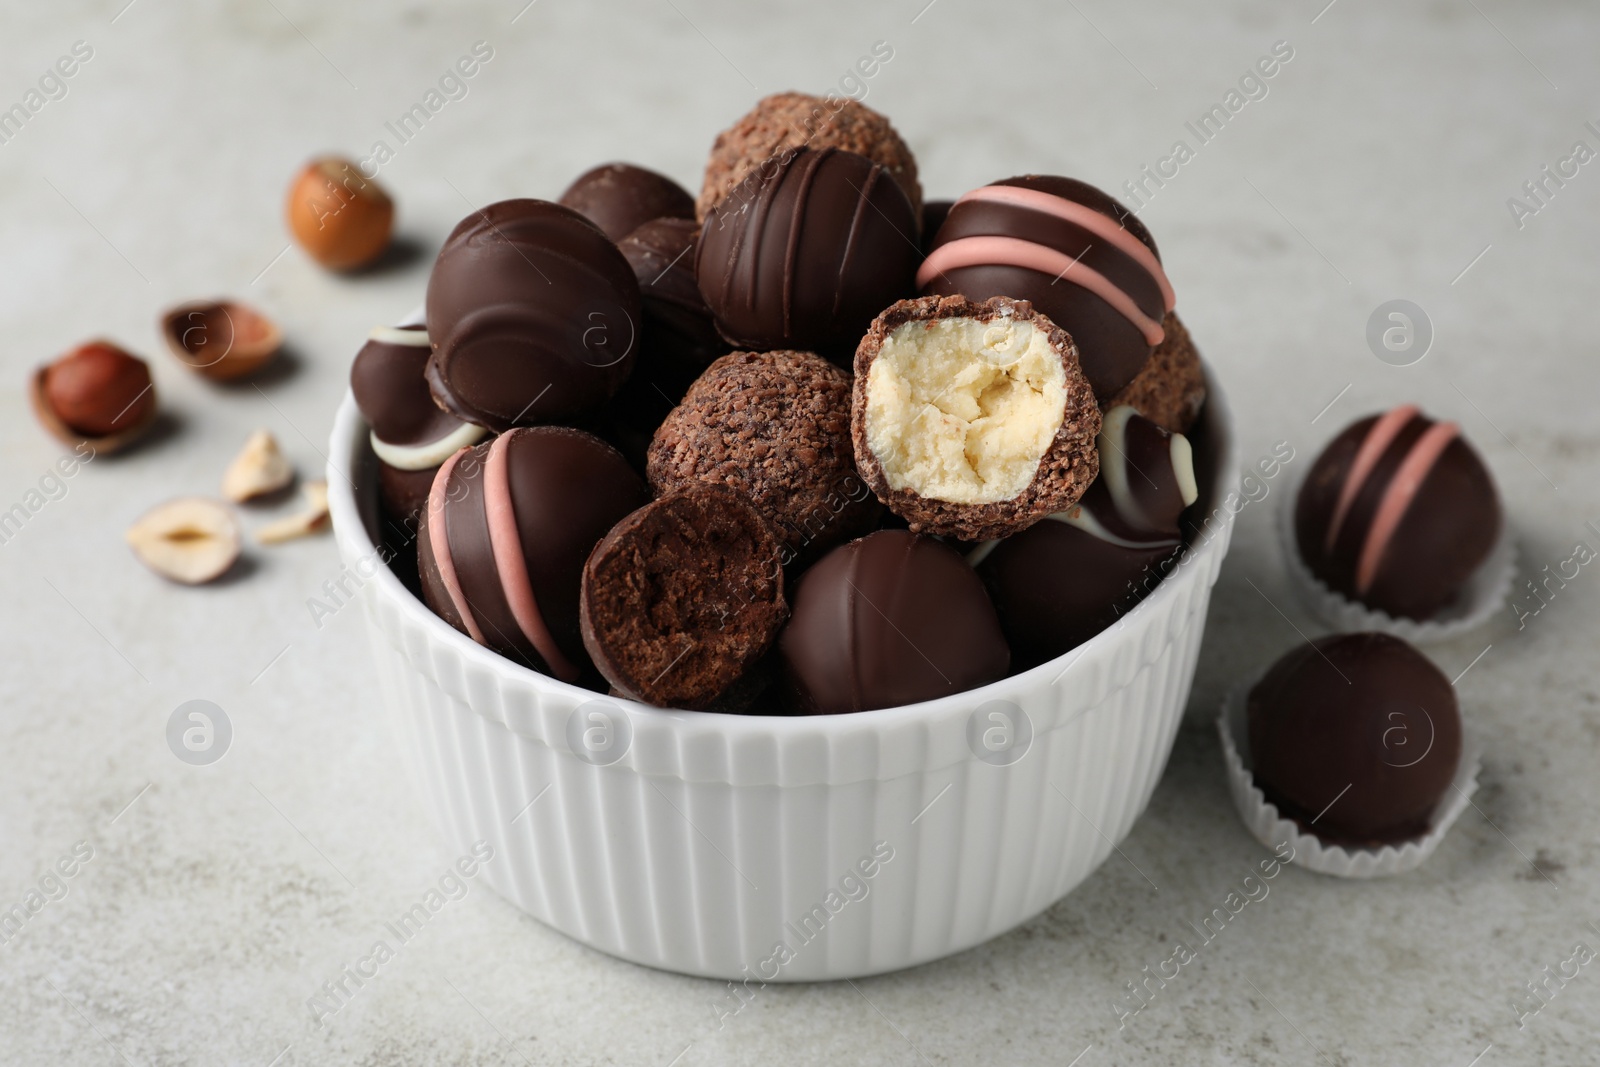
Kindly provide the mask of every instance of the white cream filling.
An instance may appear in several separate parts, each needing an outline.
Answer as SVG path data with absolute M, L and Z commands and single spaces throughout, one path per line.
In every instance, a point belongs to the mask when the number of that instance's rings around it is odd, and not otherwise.
M 1015 499 L 1032 483 L 1041 460 L 1062 425 L 1066 400 L 1066 375 L 1059 356 L 1034 324 L 1004 316 L 984 323 L 972 318 L 909 322 L 890 333 L 868 373 L 865 422 L 868 444 L 892 490 L 909 490 L 923 497 L 961 504 L 987 504 Z

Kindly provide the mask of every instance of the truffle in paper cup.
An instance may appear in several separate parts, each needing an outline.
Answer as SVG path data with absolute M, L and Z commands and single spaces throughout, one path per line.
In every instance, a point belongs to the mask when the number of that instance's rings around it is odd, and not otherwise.
M 1508 524 L 1502 524 L 1501 533 L 1493 549 L 1463 587 L 1456 600 L 1428 620 L 1400 618 L 1345 597 L 1317 578 L 1301 555 L 1295 534 L 1295 510 L 1306 471 L 1294 473 L 1277 509 L 1278 533 L 1292 587 L 1303 604 L 1333 629 L 1342 632 L 1378 631 L 1418 644 L 1438 644 L 1481 627 L 1506 604 L 1515 574 L 1516 554 L 1515 541 Z
M 1328 844 L 1279 812 L 1255 783 L 1251 768 L 1247 707 L 1248 694 L 1266 671 L 1229 692 L 1217 721 L 1231 794 L 1238 814 L 1254 838 L 1269 849 L 1276 849 L 1286 841 L 1293 849 L 1291 862 L 1323 874 L 1346 878 L 1370 878 L 1404 873 L 1420 866 L 1436 849 L 1453 823 L 1464 812 L 1476 787 L 1480 760 L 1478 748 L 1469 739 L 1464 745 L 1455 777 L 1432 815 L 1427 833 L 1413 840 L 1374 849 Z

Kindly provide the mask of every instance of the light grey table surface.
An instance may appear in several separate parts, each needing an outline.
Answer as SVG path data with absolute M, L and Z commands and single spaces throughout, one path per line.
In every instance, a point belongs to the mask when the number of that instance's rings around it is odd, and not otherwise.
M 1076 175 L 1114 191 L 1157 160 L 1279 40 L 1294 56 L 1143 208 L 1176 285 L 1180 310 L 1231 396 L 1247 463 L 1288 441 L 1301 468 L 1347 420 L 1406 399 L 1460 422 L 1498 475 L 1527 576 L 1600 542 L 1596 262 L 1600 163 L 1583 166 L 1519 224 L 1507 201 L 1581 142 L 1600 150 L 1600 12 L 1591 5 L 1473 0 L 1117 5 L 1104 0 L 1003 4 L 951 0 L 770 6 L 715 0 L 439 4 L 121 1 L 43 5 L 12 0 L 0 8 L 0 107 L 17 101 L 80 40 L 94 55 L 0 150 L 0 511 L 26 500 L 61 452 L 27 414 L 28 370 L 90 335 L 112 336 L 150 358 L 173 431 L 129 456 L 95 460 L 0 546 L 0 906 L 21 902 L 79 841 L 94 855 L 0 950 L 0 1062 L 20 1064 L 916 1063 L 1577 1064 L 1596 1062 L 1600 972 L 1588 967 L 1535 1002 L 1526 986 L 1600 938 L 1596 835 L 1600 579 L 1586 569 L 1521 625 L 1509 607 L 1484 631 L 1430 650 L 1450 677 L 1487 756 L 1477 801 L 1422 870 L 1384 882 L 1346 883 L 1292 868 L 1120 1030 L 1114 1005 L 1192 919 L 1218 905 L 1264 855 L 1232 812 L 1211 719 L 1226 688 L 1317 627 L 1292 599 L 1272 529 L 1283 481 L 1244 511 L 1215 598 L 1186 723 L 1149 810 L 1111 860 L 1070 896 L 1013 932 L 953 959 L 857 983 L 769 989 L 718 1031 L 720 984 L 649 971 L 601 955 L 550 931 L 477 885 L 319 1030 L 306 1001 L 372 943 L 383 916 L 420 895 L 451 862 L 392 747 L 357 609 L 315 623 L 307 603 L 340 569 L 331 537 L 251 550 L 241 573 L 212 589 L 175 589 L 141 569 L 122 542 L 123 527 L 157 500 L 214 489 L 226 460 L 255 426 L 273 430 L 303 473 L 317 473 L 350 360 L 366 332 L 418 304 L 434 249 L 469 207 L 516 195 L 552 196 L 589 164 L 624 157 L 696 184 L 711 137 L 765 91 L 830 89 L 879 40 L 894 50 L 867 90 L 915 148 L 930 197 L 1029 169 Z M 281 205 L 288 177 L 314 151 L 362 154 L 478 40 L 493 60 L 381 170 L 415 255 L 385 272 L 331 277 L 286 244 Z M 164 353 L 153 324 L 165 304 L 223 292 L 257 302 L 285 324 L 293 358 L 257 386 L 208 387 Z M 1396 297 L 1422 305 L 1437 333 L 1427 357 L 1406 368 L 1379 362 L 1364 340 L 1369 314 Z M 194 697 L 226 708 L 236 735 L 220 763 L 191 768 L 167 749 L 168 715 Z

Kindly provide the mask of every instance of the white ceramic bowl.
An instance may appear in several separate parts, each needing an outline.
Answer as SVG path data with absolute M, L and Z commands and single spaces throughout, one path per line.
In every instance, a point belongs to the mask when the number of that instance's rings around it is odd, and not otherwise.
M 454 854 L 483 839 L 495 850 L 481 875 L 496 891 L 536 918 L 591 947 L 638 963 L 701 976 L 778 981 L 838 979 L 900 969 L 976 946 L 1037 914 L 1072 890 L 1102 863 L 1145 808 L 1170 752 L 1193 676 L 1210 594 L 1231 537 L 1233 513 L 1221 504 L 1238 479 L 1226 406 L 1213 378 L 1207 410 L 1194 437 L 1207 525 L 1175 571 L 1117 625 L 1055 661 L 976 690 L 916 705 L 840 716 L 790 717 L 669 711 L 600 696 L 523 668 L 476 644 L 430 613 L 380 561 L 373 537 L 377 479 L 366 426 L 348 394 L 332 429 L 328 483 L 338 546 L 347 566 L 361 576 L 379 682 L 414 778 Z

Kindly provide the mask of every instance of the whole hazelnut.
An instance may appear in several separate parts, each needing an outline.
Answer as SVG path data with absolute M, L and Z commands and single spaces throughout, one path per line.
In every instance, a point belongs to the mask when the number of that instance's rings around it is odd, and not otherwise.
M 389 244 L 394 212 L 393 201 L 376 182 L 364 176 L 355 164 L 342 158 L 328 157 L 311 161 L 299 172 L 291 186 L 287 206 L 288 224 L 295 239 L 311 257 L 332 270 L 353 270 L 374 261 Z
M 154 415 L 157 400 L 149 369 L 145 362 L 109 342 L 92 341 L 79 347 L 48 366 L 43 370 L 42 393 L 49 410 L 70 430 L 89 438 L 97 438 L 132 430 L 147 422 Z

